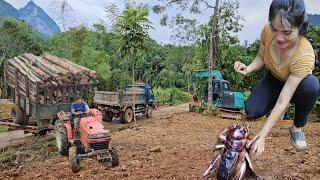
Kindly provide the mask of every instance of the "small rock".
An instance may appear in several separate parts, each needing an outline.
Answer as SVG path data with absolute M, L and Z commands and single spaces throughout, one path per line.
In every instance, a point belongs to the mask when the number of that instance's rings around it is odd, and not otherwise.
M 153 152 L 158 153 L 156 152 L 161 152 L 161 147 L 157 146 L 159 147 L 156 147 L 149 149 L 149 152 Z
M 121 171 L 124 171 L 122 172 L 127 171 L 127 166 L 123 165 L 121 168 Z
M 140 164 L 140 161 L 136 160 L 134 160 L 130 162 L 132 165 L 136 165 Z
M 19 169 L 23 169 L 26 168 L 26 165 L 21 165 L 17 168 Z
M 129 173 L 123 173 L 122 176 L 124 177 L 128 177 L 129 175 Z
M 290 148 L 284 148 L 284 151 L 290 151 Z
M 34 176 L 36 177 L 40 177 L 41 175 L 41 173 L 39 173 Z

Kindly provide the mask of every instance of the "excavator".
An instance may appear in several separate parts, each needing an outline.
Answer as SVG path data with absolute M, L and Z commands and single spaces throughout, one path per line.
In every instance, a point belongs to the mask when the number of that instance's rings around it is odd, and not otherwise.
M 219 116 L 224 118 L 237 119 L 242 119 L 244 114 L 244 96 L 243 92 L 231 92 L 231 86 L 229 81 L 223 79 L 221 72 L 217 69 L 211 70 L 211 76 L 213 77 L 212 84 L 213 89 L 212 92 L 213 100 L 212 104 L 207 103 L 208 95 L 208 85 L 207 81 L 210 72 L 207 68 L 203 70 L 197 70 L 193 71 L 191 75 L 191 79 L 193 90 L 193 96 L 192 100 L 189 104 L 189 111 L 200 111 L 211 106 L 220 110 Z M 201 86 L 200 81 L 205 80 L 205 86 Z

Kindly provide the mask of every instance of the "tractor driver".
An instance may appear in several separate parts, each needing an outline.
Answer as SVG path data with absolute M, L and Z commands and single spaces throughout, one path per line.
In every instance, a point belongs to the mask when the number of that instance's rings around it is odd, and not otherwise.
M 75 101 L 76 102 L 72 103 L 71 108 L 71 113 L 74 115 L 82 114 L 82 117 L 88 116 L 87 115 L 89 111 L 89 107 L 86 102 L 81 99 L 81 96 L 77 95 L 76 95 L 74 99 Z
M 81 117 L 88 117 L 89 107 L 86 102 L 81 99 L 81 96 L 77 95 L 74 98 L 75 102 L 71 104 L 71 111 L 72 115 L 81 115 Z M 78 139 L 80 138 L 79 127 L 81 118 L 72 118 L 72 122 L 75 134 L 75 138 Z

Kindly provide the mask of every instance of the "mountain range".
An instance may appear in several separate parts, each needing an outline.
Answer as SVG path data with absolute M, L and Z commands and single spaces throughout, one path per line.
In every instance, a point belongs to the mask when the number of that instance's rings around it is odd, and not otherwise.
M 309 14 L 308 16 L 309 24 L 312 26 L 320 26 L 320 15 L 316 14 Z
M 0 0 L 0 16 L 8 16 L 23 20 L 33 27 L 36 30 L 40 33 L 46 36 L 52 36 L 53 34 L 61 32 L 60 28 L 59 27 L 55 22 L 42 8 L 37 5 L 32 1 L 31 1 L 24 7 L 18 10 L 15 8 L 9 3 L 3 0 Z M 309 22 L 310 26 L 320 26 L 320 15 L 316 14 L 308 14 Z
M 33 27 L 36 30 L 40 33 L 46 36 L 51 36 L 62 31 L 60 29 L 59 27 L 55 22 L 42 8 L 37 5 L 32 1 L 31 1 L 24 7 L 18 10 L 15 8 L 10 4 L 3 0 L 0 0 L 0 16 L 8 16 L 23 20 Z

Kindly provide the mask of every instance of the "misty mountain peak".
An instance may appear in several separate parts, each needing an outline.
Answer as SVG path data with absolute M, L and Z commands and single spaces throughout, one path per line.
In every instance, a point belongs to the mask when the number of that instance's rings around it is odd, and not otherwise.
M 0 15 L 9 16 L 17 18 L 25 21 L 30 25 L 36 30 L 42 34 L 47 35 L 45 36 L 50 36 L 61 31 L 59 27 L 49 16 L 46 12 L 33 1 L 29 1 L 26 5 L 26 6 L 18 10 L 17 10 L 10 4 L 2 0 L 0 0 Z

